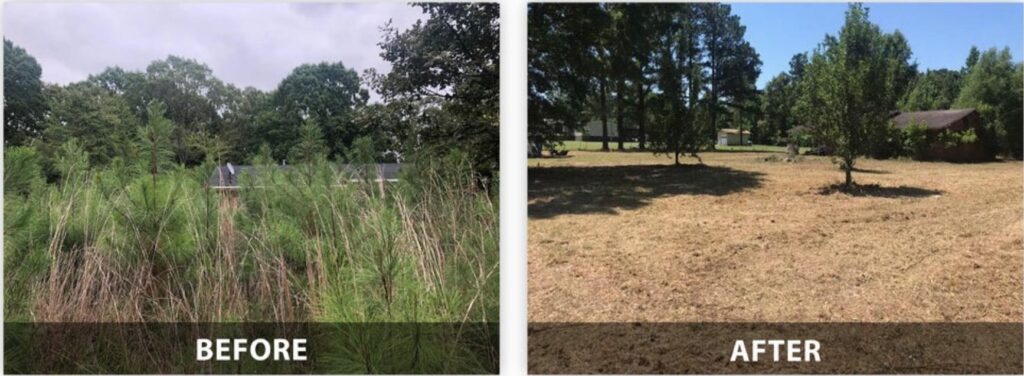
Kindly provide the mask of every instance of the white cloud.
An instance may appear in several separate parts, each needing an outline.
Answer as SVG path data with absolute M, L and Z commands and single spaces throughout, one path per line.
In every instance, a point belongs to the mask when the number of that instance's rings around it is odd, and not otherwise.
M 301 64 L 339 61 L 360 73 L 369 67 L 385 74 L 391 67 L 379 57 L 380 28 L 390 19 L 397 28 L 404 29 L 425 16 L 419 8 L 402 3 L 371 3 L 7 3 L 4 10 L 4 37 L 25 49 L 38 60 L 43 69 L 42 79 L 47 82 L 64 84 L 82 80 L 112 65 L 131 70 L 143 70 L 150 62 L 171 55 L 193 58 L 208 65 L 219 79 L 241 87 L 250 86 L 270 91 L 293 69 Z

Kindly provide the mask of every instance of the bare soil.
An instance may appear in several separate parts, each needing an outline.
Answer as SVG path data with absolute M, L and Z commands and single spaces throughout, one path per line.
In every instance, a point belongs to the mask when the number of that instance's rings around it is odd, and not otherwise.
M 1024 278 L 1022 207 L 1024 171 L 1020 162 L 969 164 L 861 159 L 853 179 L 862 186 L 848 193 L 834 187 L 844 176 L 826 157 L 802 157 L 798 162 L 785 162 L 772 153 L 721 152 L 701 154 L 705 166 L 688 157 L 684 166 L 673 166 L 670 158 L 644 153 L 572 151 L 567 158 L 529 159 L 529 320 L 535 322 L 707 322 L 711 321 L 810 322 L 1019 322 L 1022 318 Z

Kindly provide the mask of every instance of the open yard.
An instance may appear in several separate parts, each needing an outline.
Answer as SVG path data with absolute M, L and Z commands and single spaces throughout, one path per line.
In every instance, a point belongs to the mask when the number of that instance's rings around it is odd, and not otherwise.
M 868 186 L 851 195 L 823 189 L 842 180 L 842 172 L 825 157 L 804 157 L 796 163 L 764 160 L 781 153 L 719 152 L 701 154 L 705 167 L 686 157 L 686 166 L 672 166 L 668 157 L 642 153 L 572 151 L 567 158 L 529 159 L 529 319 L 534 322 L 709 321 L 836 322 L 1020 321 L 1022 313 L 1022 163 L 959 164 L 860 159 L 854 181 Z

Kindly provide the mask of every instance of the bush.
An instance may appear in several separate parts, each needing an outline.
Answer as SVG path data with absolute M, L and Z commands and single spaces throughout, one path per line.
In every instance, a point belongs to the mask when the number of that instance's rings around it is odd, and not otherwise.
M 922 160 L 926 158 L 929 145 L 927 134 L 927 127 L 922 123 L 915 122 L 905 127 L 902 131 L 903 155 L 908 156 L 916 160 Z
M 3 181 L 5 194 L 12 194 L 25 196 L 42 187 L 45 182 L 43 177 L 42 168 L 42 159 L 38 152 L 34 147 L 28 146 L 21 146 L 17 147 L 7 147 L 4 151 L 4 174 Z

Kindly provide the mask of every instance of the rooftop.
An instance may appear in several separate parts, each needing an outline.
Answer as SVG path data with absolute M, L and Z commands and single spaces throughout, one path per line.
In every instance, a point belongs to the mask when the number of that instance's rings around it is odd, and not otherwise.
M 975 109 L 967 109 L 943 110 L 910 112 L 902 112 L 897 114 L 893 119 L 895 127 L 901 129 L 915 122 L 923 123 L 928 129 L 936 130 L 947 128 L 952 124 L 975 112 Z
M 244 165 L 233 165 L 229 163 L 224 165 L 217 166 L 213 171 L 208 181 L 208 185 L 212 188 L 219 189 L 236 189 L 240 187 L 239 182 L 239 177 L 246 174 L 250 174 L 258 171 L 256 166 Z M 393 182 L 398 180 L 398 174 L 402 167 L 401 163 L 380 163 L 382 164 L 370 165 L 342 164 L 338 165 L 341 171 L 350 176 L 350 181 L 360 180 L 363 169 L 361 167 L 373 166 L 376 171 L 373 181 L 384 181 Z M 271 166 L 280 171 L 288 171 L 295 166 L 281 165 Z

